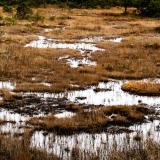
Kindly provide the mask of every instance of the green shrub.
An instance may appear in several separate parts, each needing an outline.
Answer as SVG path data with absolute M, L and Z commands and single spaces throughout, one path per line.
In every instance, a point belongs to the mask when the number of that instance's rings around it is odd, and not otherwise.
M 154 17 L 160 17 L 160 0 L 136 0 L 136 5 L 141 14 L 141 15 L 145 16 Z
M 39 15 L 38 11 L 35 15 L 30 16 L 30 19 L 37 22 L 39 21 L 43 21 L 44 19 L 44 17 L 40 15 Z
M 4 5 L 3 7 L 3 11 L 11 13 L 13 12 L 12 6 Z
M 7 17 L 3 19 L 0 19 L 0 26 L 9 26 L 17 24 L 16 23 L 16 19 L 14 17 L 12 18 Z
M 22 19 L 26 19 L 28 17 L 30 17 L 28 16 L 32 14 L 32 10 L 30 9 L 29 4 L 26 3 L 28 2 L 21 1 L 18 5 L 16 10 L 17 10 L 16 16 L 18 17 L 16 18 Z
M 160 33 L 160 27 L 156 27 L 155 30 L 157 33 Z

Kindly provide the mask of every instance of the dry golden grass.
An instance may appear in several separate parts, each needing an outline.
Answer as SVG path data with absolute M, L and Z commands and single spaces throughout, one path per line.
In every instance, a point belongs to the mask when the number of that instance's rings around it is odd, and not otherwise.
M 158 142 L 154 142 L 152 139 L 148 138 L 145 140 L 143 140 L 145 138 L 141 137 L 140 138 L 141 140 L 136 140 L 137 145 L 129 144 L 131 145 L 126 145 L 124 144 L 120 149 L 115 145 L 114 145 L 110 148 L 103 150 L 103 153 L 107 155 L 106 159 L 111 160 L 137 160 L 146 159 L 159 160 L 160 158 L 159 149 L 160 151 L 160 146 Z M 61 159 L 53 155 L 49 155 L 49 154 L 43 151 L 40 151 L 34 148 L 30 148 L 27 139 L 27 143 L 25 140 L 20 140 L 16 138 L 10 137 L 7 138 L 1 135 L 0 140 L 0 159 L 3 160 L 56 160 Z M 81 151 L 78 147 L 73 149 L 72 148 L 71 153 L 72 153 L 70 159 L 73 160 L 77 159 L 82 160 L 84 159 L 84 151 Z M 88 160 L 101 160 L 101 151 L 97 149 L 97 155 L 89 153 L 85 153 L 85 158 Z
M 79 73 L 79 71 L 71 68 L 62 61 L 57 60 L 64 52 L 65 51 L 59 53 L 60 50 L 42 49 L 43 50 L 27 48 L 23 48 L 19 46 L 5 46 L 5 48 L 2 44 L 3 48 L 2 50 L 1 48 L 0 61 L 0 66 L 1 64 L 0 70 L 1 78 L 6 79 L 12 79 L 18 82 L 17 86 L 17 90 L 22 91 L 34 91 L 32 90 L 38 91 L 42 91 L 42 89 L 47 90 L 63 91 L 67 89 L 74 88 L 69 85 L 72 84 L 80 84 L 83 86 L 81 87 L 88 85 L 98 83 L 99 77 L 98 77 L 94 74 L 87 73 L 89 74 L 87 74 Z M 53 89 L 47 89 L 49 88 L 40 84 L 38 85 L 36 84 L 41 82 L 47 82 L 51 83 L 54 87 Z M 69 53 L 73 54 L 69 49 L 66 53 L 70 54 Z M 31 79 L 35 78 L 35 80 Z M 31 89 L 34 88 L 36 89 Z
M 35 31 L 45 34 L 48 36 L 53 37 L 64 39 L 71 39 L 76 38 L 80 36 L 95 35 L 116 35 L 121 34 L 119 35 L 130 33 L 138 33 L 145 32 L 159 26 L 159 20 L 147 19 L 142 19 L 132 16 L 133 15 L 124 16 L 120 13 L 123 13 L 123 8 L 117 7 L 109 9 L 110 10 L 104 9 L 62 9 L 52 6 L 48 6 L 48 8 L 40 8 L 34 9 L 34 14 L 38 13 L 41 17 L 42 16 L 46 18 L 42 21 L 37 22 L 25 20 L 16 20 L 16 24 L 12 26 L 7 27 L 2 25 L 2 31 L 13 33 L 21 32 L 22 34 L 29 33 L 35 33 Z M 48 33 L 44 33 L 44 28 L 51 28 L 54 30 Z M 132 7 L 129 11 L 133 11 Z M 61 29 L 65 26 L 65 30 Z M 117 25 L 120 28 L 116 28 Z M 2 13 L 2 15 L 4 14 L 6 13 Z M 59 28 L 58 30 L 57 25 Z M 8 30 L 5 29 L 8 28 Z
M 34 148 L 32 150 L 27 142 L 28 141 L 21 140 L 11 137 L 7 138 L 3 136 L 0 136 L 0 159 L 3 160 L 58 160 L 58 158 L 56 156 L 50 155 L 43 151 L 40 151 Z
M 160 49 L 159 29 L 160 19 L 140 18 L 133 15 L 134 8 L 130 8 L 127 16 L 122 15 L 124 9 L 120 7 L 116 7 L 109 9 L 70 9 L 58 8 L 54 6 L 47 6 L 47 8 L 38 8 L 34 9 L 34 13 L 44 17 L 43 21 L 29 20 L 18 20 L 14 19 L 13 14 L 3 12 L 2 7 L 0 7 L 0 15 L 2 18 L 2 25 L 0 28 L 0 79 L 7 80 L 12 80 L 17 82 L 16 92 L 22 91 L 25 92 L 29 91 L 38 92 L 59 92 L 72 89 L 71 84 L 79 85 L 82 88 L 91 85 L 96 85 L 100 81 L 106 81 L 107 77 L 120 78 L 131 78 L 137 79 L 147 77 L 160 77 Z M 143 107 L 113 106 L 92 111 L 89 113 L 83 113 L 79 106 L 72 105 L 65 109 L 79 112 L 74 117 L 70 118 L 59 119 L 53 116 L 44 118 L 33 118 L 28 122 L 41 129 L 67 133 L 83 131 L 102 131 L 107 125 L 130 125 L 131 123 L 142 122 L 144 119 L 144 115 L 149 114 L 149 110 Z M 123 36 L 125 40 L 120 44 L 116 44 L 112 42 L 101 42 L 95 45 L 105 49 L 105 51 L 92 54 L 92 59 L 98 63 L 96 67 L 85 66 L 77 69 L 73 69 L 66 65 L 64 61 L 58 61 L 58 58 L 65 55 L 81 58 L 82 56 L 77 51 L 66 49 L 46 49 L 24 48 L 25 44 L 34 39 L 38 39 L 37 35 L 42 35 L 51 38 L 55 38 L 63 40 L 67 42 L 73 42 L 81 37 L 96 35 L 110 36 L 115 35 Z M 24 142 L 28 142 L 28 139 L 21 142 L 0 138 L 0 159 L 4 160 L 8 159 L 13 160 L 43 160 L 47 159 L 51 160 L 57 158 L 51 158 L 44 153 L 30 149 Z M 154 144 L 146 146 L 145 150 L 140 150 L 134 149 L 112 152 L 109 160 L 115 159 L 119 160 L 124 159 L 130 159 L 127 157 L 133 157 L 137 160 L 142 159 L 148 159 L 144 155 L 154 160 L 159 159 L 159 146 Z M 3 91 L 3 96 L 4 100 L 11 100 L 13 97 L 9 91 Z M 45 27 L 53 29 L 51 32 L 44 32 Z M 43 86 L 42 82 L 50 83 L 51 87 Z M 152 86 L 149 90 L 156 91 L 155 87 Z M 112 119 L 108 118 L 113 114 L 117 114 Z M 140 86 L 141 90 L 144 88 Z
M 33 125 L 38 126 L 42 129 L 49 131 L 54 131 L 60 134 L 72 134 L 78 132 L 84 131 L 88 132 L 94 130 L 98 130 L 106 125 L 109 119 L 102 113 L 98 112 L 86 113 L 82 112 L 75 115 L 74 117 L 70 118 L 62 118 L 60 119 L 53 116 L 42 118 L 34 118 L 29 121 L 29 123 Z
M 57 132 L 59 134 L 72 134 L 78 132 L 99 132 L 107 129 L 108 126 L 113 125 L 119 125 L 126 126 L 139 122 L 143 122 L 145 118 L 144 115 L 146 114 L 150 114 L 151 112 L 148 108 L 141 106 L 114 106 L 110 107 L 104 107 L 100 109 L 96 110 L 92 110 L 91 112 L 86 112 L 80 111 L 82 112 L 77 112 L 73 117 L 63 118 L 56 118 L 53 114 L 53 116 L 42 117 L 38 118 L 33 118 L 28 121 L 29 124 L 31 124 L 37 128 L 35 129 L 42 129 L 44 130 Z M 111 119 L 108 117 L 113 114 L 117 114 Z
M 1 105 L 3 105 L 3 101 L 12 101 L 14 99 L 21 98 L 21 95 L 19 94 L 17 94 L 8 90 L 9 89 L 0 89 L 0 94 L 3 98 L 3 100 L 0 104 Z
M 135 78 L 133 79 L 148 77 L 159 77 L 160 73 L 159 68 L 160 60 L 159 56 L 160 50 L 154 47 L 160 45 L 160 41 L 155 30 L 159 27 L 159 20 L 155 19 L 145 18 L 141 19 L 130 14 L 126 16 L 122 15 L 123 11 L 123 8 L 115 7 L 108 10 L 106 9 L 64 9 L 53 6 L 49 6 L 46 8 L 38 8 L 34 9 L 34 12 L 45 17 L 43 21 L 25 20 L 16 20 L 15 24 L 9 26 L 5 25 L 0 28 L 0 32 L 2 35 L 0 42 L 0 71 L 1 79 L 11 79 L 18 82 L 17 91 L 38 91 L 59 92 L 72 89 L 71 84 L 76 84 L 83 88 L 89 85 L 97 84 L 108 77 L 117 78 Z M 79 52 L 67 49 L 46 49 L 24 48 L 24 44 L 34 39 L 38 39 L 37 35 L 43 35 L 52 38 L 58 38 L 70 42 L 76 39 L 84 36 L 99 35 L 107 36 L 116 35 L 124 36 L 123 44 L 114 44 L 116 43 L 106 41 L 98 43 L 97 46 L 104 48 L 105 52 L 97 52 L 92 55 L 91 59 L 97 61 L 97 66 L 84 66 L 77 69 L 72 69 L 63 61 L 58 61 L 58 58 L 65 55 L 69 55 L 71 57 L 75 57 L 82 58 Z M 7 16 L 12 17 L 9 13 L 4 13 L 0 7 L 0 11 L 2 18 Z M 41 85 L 40 82 L 47 82 L 52 84 L 51 88 Z M 50 28 L 54 30 L 50 32 L 44 32 L 44 28 Z M 128 12 L 133 12 L 133 7 Z M 34 81 L 31 79 L 33 78 L 37 79 Z
M 160 155 L 159 153 L 160 147 L 159 143 L 154 142 L 153 140 L 148 138 L 147 140 L 142 140 L 142 141 L 137 144 L 139 145 L 129 147 L 125 146 L 124 146 L 120 149 L 118 150 L 115 148 L 112 149 L 112 151 L 110 151 L 107 159 L 110 160 L 134 160 L 132 159 L 136 160 L 149 159 L 156 160 L 160 159 Z
M 102 151 L 98 149 L 97 154 L 91 153 L 85 154 L 85 158 L 88 160 L 101 160 L 102 158 L 101 154 L 105 155 L 104 154 L 108 155 L 105 157 L 104 155 L 103 157 L 108 160 L 143 160 L 141 159 L 148 160 L 156 160 L 160 159 L 160 153 L 159 155 L 160 146 L 158 142 L 154 142 L 151 138 L 147 138 L 147 140 L 143 140 L 144 137 L 141 137 L 142 140 L 136 142 L 136 145 L 133 144 L 134 142 L 130 144 L 129 145 L 127 140 L 126 139 L 126 144 L 120 146 L 119 148 L 119 144 L 117 144 L 116 140 L 113 140 L 113 144 L 116 144 L 111 147 L 111 148 L 109 147 L 105 148 L 107 149 Z M 77 147 L 72 150 L 72 155 L 71 160 L 80 159 L 78 160 L 83 160 L 84 152 Z M 131 140 L 129 137 L 128 140 Z M 102 152 L 104 153 L 101 153 Z
M 141 95 L 148 95 L 159 96 L 160 94 L 160 84 L 158 83 L 147 82 L 139 81 L 129 81 L 125 83 L 122 86 L 122 90 L 136 94 Z

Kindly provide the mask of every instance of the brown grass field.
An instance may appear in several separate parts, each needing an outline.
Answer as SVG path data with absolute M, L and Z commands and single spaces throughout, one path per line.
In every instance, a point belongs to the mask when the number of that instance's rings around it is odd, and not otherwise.
M 145 83 L 141 83 L 137 80 L 144 78 L 160 78 L 160 19 L 138 17 L 135 13 L 135 8 L 128 8 L 129 14 L 125 15 L 123 13 L 124 9 L 120 7 L 115 7 L 108 9 L 79 9 L 59 8 L 56 6 L 48 6 L 45 8 L 33 8 L 34 15 L 32 19 L 19 20 L 14 17 L 15 11 L 15 7 L 13 13 L 8 13 L 4 12 L 2 7 L 0 7 L 0 80 L 5 81 L 9 80 L 17 83 L 16 87 L 12 92 L 6 89 L 0 89 L 0 95 L 4 101 L 0 101 L 1 108 L 4 102 L 10 103 L 13 99 L 20 98 L 19 92 L 41 92 L 58 93 L 71 90 L 83 89 L 92 85 L 96 85 L 100 82 L 107 82 L 109 78 L 133 80 L 125 83 L 122 87 L 123 90 L 136 94 L 145 95 L 160 95 L 160 88 L 159 84 Z M 46 117 L 31 118 L 27 123 L 33 127 L 33 130 L 44 130 L 52 132 L 70 134 L 85 132 L 93 133 L 105 131 L 106 127 L 112 125 L 125 127 L 133 124 L 145 122 L 145 115 L 153 114 L 154 112 L 142 105 L 136 106 L 123 106 L 99 107 L 95 108 L 89 112 L 85 112 L 77 103 L 66 106 L 65 110 L 73 111 L 77 114 L 70 118 L 57 118 L 53 115 Z M 103 40 L 94 44 L 98 47 L 104 49 L 104 51 L 97 51 L 91 54 L 89 58 L 98 64 L 95 66 L 80 66 L 77 68 L 72 68 L 63 60 L 59 60 L 59 58 L 67 55 L 72 58 L 83 58 L 81 54 L 77 50 L 67 49 L 52 49 L 48 48 L 44 49 L 25 47 L 25 45 L 33 40 L 37 40 L 39 36 L 44 36 L 48 38 L 61 40 L 68 43 L 73 43 L 82 38 L 90 36 L 106 36 L 104 37 L 118 36 L 123 37 L 122 43 L 117 43 Z M 29 137 L 23 135 L 22 139 L 4 136 L 0 135 L 0 160 L 58 160 L 57 156 L 46 154 L 48 153 L 29 147 Z M 120 150 L 113 148 L 109 151 L 108 160 L 156 160 L 160 159 L 160 147 L 158 143 L 155 143 L 151 140 L 141 141 L 139 137 L 136 138 L 139 140 L 138 147 L 132 147 L 126 148 L 126 146 Z M 72 150 L 72 156 L 71 160 L 81 160 L 78 149 Z M 86 160 L 100 160 L 99 156 L 91 156 Z M 7 123 L 2 119 L 0 125 Z M 46 32 L 45 29 L 53 29 L 49 32 Z M 50 86 L 44 85 L 44 83 L 50 84 Z M 95 92 L 99 92 L 98 87 Z
M 98 9 L 61 9 L 50 6 L 47 8 L 42 8 L 34 9 L 34 13 L 37 13 L 45 19 L 37 21 L 33 20 L 15 20 L 15 24 L 1 24 L 0 33 L 1 33 L 0 48 L 0 71 L 1 79 L 11 79 L 18 82 L 17 91 L 41 91 L 58 92 L 70 89 L 71 88 L 70 84 L 76 84 L 83 87 L 89 85 L 96 84 L 100 81 L 108 77 L 119 78 L 137 79 L 147 77 L 159 77 L 160 75 L 159 65 L 160 61 L 160 40 L 158 36 L 159 34 L 156 29 L 159 27 L 160 22 L 158 19 L 142 18 L 137 17 L 132 14 L 125 16 L 121 14 L 123 10 L 117 7 L 108 10 Z M 97 46 L 105 49 L 105 51 L 92 54 L 92 60 L 97 61 L 97 66 L 83 66 L 76 69 L 70 68 L 65 62 L 56 60 L 63 55 L 69 55 L 72 57 L 82 57 L 78 51 L 66 49 L 46 49 L 24 48 L 24 45 L 34 39 L 37 39 L 37 35 L 43 35 L 52 38 L 56 38 L 68 41 L 72 41 L 80 38 L 80 37 L 96 35 L 111 36 L 116 35 L 124 37 L 123 43 L 117 43 L 105 41 L 97 43 Z M 12 14 L 4 13 L 1 7 L 0 12 L 4 23 L 6 20 L 6 16 L 13 20 Z M 50 89 L 37 83 L 42 82 L 43 81 L 53 84 Z M 54 30 L 48 33 L 44 32 L 44 28 L 50 28 Z M 65 26 L 65 30 L 61 29 Z M 35 77 L 35 81 L 31 80 Z M 130 9 L 131 14 L 133 9 Z
M 134 81 L 131 81 L 127 82 L 122 85 L 122 89 L 125 91 L 126 91 L 136 94 L 140 95 L 144 95 L 159 96 L 160 94 L 160 84 L 148 82 Z

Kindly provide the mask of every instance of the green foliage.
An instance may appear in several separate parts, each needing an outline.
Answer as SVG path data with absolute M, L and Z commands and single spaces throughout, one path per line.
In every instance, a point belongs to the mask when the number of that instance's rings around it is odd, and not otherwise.
M 160 26 L 158 27 L 156 27 L 155 30 L 157 33 L 160 33 Z
M 43 15 L 42 17 L 38 12 L 36 14 L 29 17 L 30 19 L 36 22 L 41 21 L 45 20 L 44 19 Z
M 160 0 L 151 0 L 149 4 L 147 5 L 149 6 L 146 6 L 145 14 L 148 16 L 160 17 Z
M 13 18 L 5 17 L 7 18 L 1 18 L 0 21 L 0 26 L 8 26 L 15 25 L 16 24 L 16 20 L 13 16 Z
M 29 6 L 29 3 L 26 2 L 22 0 L 20 0 L 20 2 L 19 2 L 16 10 L 17 10 L 16 16 L 18 16 L 16 17 L 20 19 L 24 19 L 27 18 L 31 13 L 32 15 L 32 11 Z
M 141 15 L 146 16 L 156 17 L 160 17 L 160 0 L 0 0 L 0 4 L 4 6 L 5 11 L 11 11 L 11 5 L 17 5 L 17 16 L 21 18 L 26 18 L 26 14 L 27 15 L 31 12 L 30 7 L 36 7 L 41 6 L 45 7 L 47 3 L 48 4 L 56 4 L 62 7 L 66 7 L 67 6 L 73 8 L 96 8 L 96 7 L 107 8 L 113 6 L 123 6 L 125 10 L 124 10 L 126 14 L 127 12 L 127 8 L 130 7 L 137 7 L 137 9 Z
M 12 6 L 4 5 L 3 8 L 4 11 L 7 12 L 12 13 L 13 9 L 12 10 Z
M 141 15 L 155 17 L 160 17 L 160 0 L 135 0 L 135 4 L 139 11 Z

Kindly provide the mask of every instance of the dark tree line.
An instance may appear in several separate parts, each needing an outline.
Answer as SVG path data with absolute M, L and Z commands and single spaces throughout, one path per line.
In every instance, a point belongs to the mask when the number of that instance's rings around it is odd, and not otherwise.
M 22 11 L 21 13 L 18 14 L 23 14 L 22 12 L 28 12 L 30 7 L 36 7 L 41 6 L 45 7 L 47 3 L 48 4 L 56 4 L 62 6 L 66 6 L 74 8 L 79 8 L 83 7 L 90 8 L 97 8 L 95 7 L 107 8 L 113 6 L 123 6 L 124 8 L 124 12 L 127 13 L 127 8 L 130 7 L 136 7 L 139 14 L 146 16 L 153 16 L 160 17 L 160 0 L 0 0 L 0 5 L 6 6 L 10 6 L 15 5 L 19 7 L 19 11 L 22 6 Z

